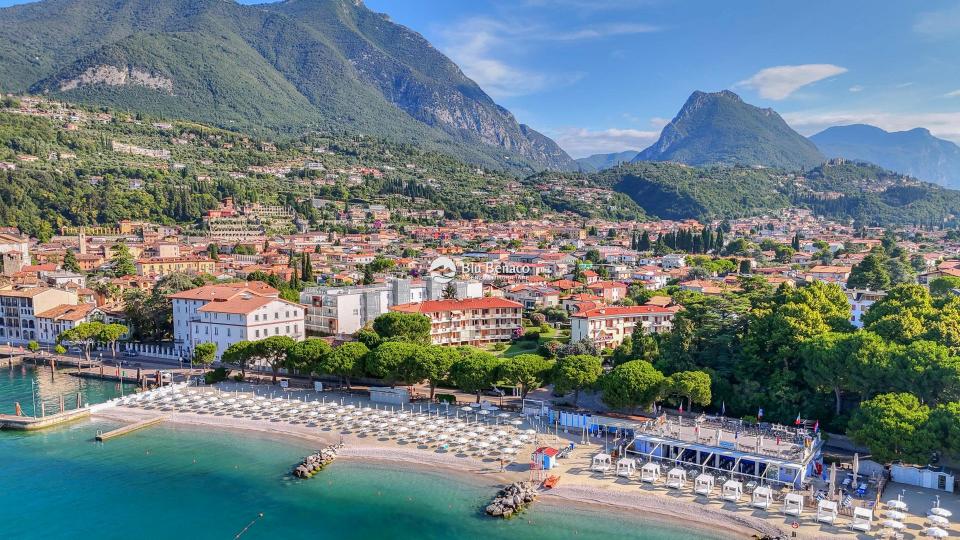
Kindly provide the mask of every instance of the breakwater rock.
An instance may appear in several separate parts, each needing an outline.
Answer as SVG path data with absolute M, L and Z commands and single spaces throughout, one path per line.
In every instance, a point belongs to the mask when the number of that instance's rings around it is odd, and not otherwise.
M 310 478 L 335 460 L 337 456 L 337 452 L 343 445 L 331 445 L 308 456 L 297 466 L 292 471 L 293 476 L 303 479 Z
M 491 516 L 508 518 L 517 513 L 534 501 L 538 494 L 537 490 L 531 482 L 515 482 L 500 490 L 489 505 L 485 508 L 485 512 Z

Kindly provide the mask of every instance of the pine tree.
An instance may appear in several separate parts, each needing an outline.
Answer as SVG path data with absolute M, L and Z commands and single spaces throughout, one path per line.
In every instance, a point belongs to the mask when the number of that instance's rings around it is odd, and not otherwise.
M 80 267 L 77 259 L 75 255 L 71 249 L 67 249 L 64 256 L 63 265 L 62 265 L 65 270 L 76 273 L 80 273 L 83 271 Z

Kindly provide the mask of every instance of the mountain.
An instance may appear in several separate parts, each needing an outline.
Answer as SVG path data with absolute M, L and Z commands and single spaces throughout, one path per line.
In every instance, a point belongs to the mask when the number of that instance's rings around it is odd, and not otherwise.
M 763 109 L 747 104 L 735 93 L 725 90 L 717 93 L 693 92 L 675 118 L 665 126 L 659 139 L 651 146 L 640 153 L 633 161 L 672 161 L 692 165 L 716 164 L 772 167 L 792 170 L 803 169 L 818 165 L 824 158 L 814 144 L 796 132 L 772 109 Z
M 0 9 L 0 83 L 4 91 L 41 93 L 72 101 L 136 110 L 271 135 L 281 133 L 296 134 L 311 130 L 371 135 L 443 151 L 487 167 L 531 169 L 575 169 L 576 163 L 550 139 L 517 121 L 510 112 L 496 103 L 449 59 L 417 33 L 391 22 L 387 16 L 369 10 L 359 0 L 288 0 L 272 4 L 242 5 L 232 0 L 48 0 Z
M 581 171 L 588 172 L 595 172 L 615 166 L 619 164 L 632 161 L 640 152 L 629 150 L 621 152 L 604 154 L 595 154 L 587 157 L 575 159 Z
M 877 127 L 861 124 L 831 127 L 810 137 L 823 154 L 828 156 L 867 161 L 895 171 L 953 188 L 960 187 L 960 147 L 952 142 L 935 137 L 926 129 L 918 128 L 907 131 L 889 132 Z

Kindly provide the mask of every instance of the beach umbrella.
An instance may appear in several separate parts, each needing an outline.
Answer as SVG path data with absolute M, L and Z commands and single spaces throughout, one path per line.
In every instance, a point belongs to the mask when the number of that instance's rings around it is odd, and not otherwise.
M 933 515 L 948 518 L 952 516 L 952 512 L 946 509 L 945 509 L 938 506 L 931 509 L 929 514 Z
M 490 411 L 483 409 L 485 410 L 480 410 L 479 413 L 481 415 L 486 416 L 490 414 Z
M 949 520 L 943 516 L 935 515 L 928 516 L 928 520 L 935 525 L 943 527 L 949 526 Z
M 505 447 L 500 449 L 501 453 L 506 454 L 511 454 L 516 452 L 516 449 L 511 447 Z
M 516 439 L 510 442 L 511 446 L 520 447 L 524 446 L 525 445 L 524 441 L 523 441 L 519 439 Z
M 480 441 L 475 444 L 480 448 L 486 448 L 490 446 L 490 443 L 486 441 Z
M 899 499 L 887 501 L 887 506 L 893 509 L 900 510 L 904 510 L 907 508 L 907 504 L 898 498 Z
M 899 521 L 903 520 L 907 515 L 897 510 L 889 510 L 886 512 L 886 516 L 891 519 Z
M 522 425 L 523 422 L 520 420 L 514 420 L 509 423 L 512 425 L 517 426 Z
M 501 430 L 496 431 L 496 433 L 495 434 L 502 437 L 509 435 L 510 434 L 506 431 L 501 429 Z
M 460 409 L 460 410 L 465 412 L 469 412 L 473 411 L 473 408 L 469 406 L 465 406 L 461 408 Z
M 445 434 L 441 434 L 438 436 L 438 440 L 444 441 L 448 439 L 449 439 L 449 435 Z
M 890 519 L 885 519 L 881 524 L 883 527 L 898 530 L 902 529 L 906 526 L 901 522 L 896 520 Z
M 938 527 L 932 527 L 925 529 L 924 533 L 929 537 L 938 538 L 944 538 L 950 535 L 949 534 L 948 531 Z
M 852 485 L 853 489 L 856 489 L 858 485 L 859 460 L 859 454 L 855 452 L 853 459 L 852 468 L 852 472 L 853 476 Z
M 829 492 L 831 498 L 834 493 L 836 485 L 836 463 L 831 463 L 829 475 Z
M 528 429 L 523 432 L 529 435 L 534 435 L 537 433 L 536 430 L 532 429 Z

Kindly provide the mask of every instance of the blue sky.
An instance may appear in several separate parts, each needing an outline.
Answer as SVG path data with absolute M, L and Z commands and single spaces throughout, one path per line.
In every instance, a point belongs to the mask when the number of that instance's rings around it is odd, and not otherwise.
M 960 1 L 903 2 L 890 0 L 798 1 L 743 0 L 736 2 L 701 0 L 366 0 L 366 5 L 419 32 L 460 65 L 464 72 L 522 121 L 556 139 L 573 157 L 630 149 L 640 150 L 651 143 L 693 90 L 732 89 L 750 103 L 778 110 L 796 130 L 808 135 L 830 125 L 865 122 L 893 131 L 924 126 L 939 136 L 960 142 Z

